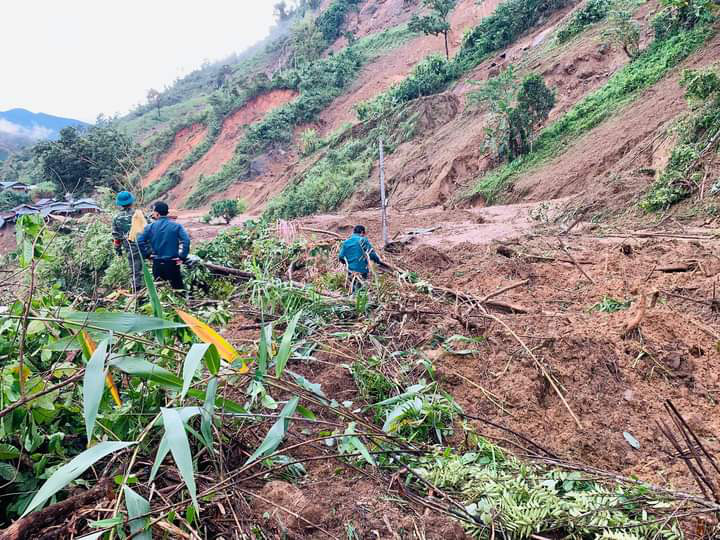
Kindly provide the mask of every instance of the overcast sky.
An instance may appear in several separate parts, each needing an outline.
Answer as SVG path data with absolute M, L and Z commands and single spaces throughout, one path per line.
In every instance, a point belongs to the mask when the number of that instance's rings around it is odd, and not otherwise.
M 144 101 L 148 88 L 161 89 L 178 77 L 198 68 L 204 60 L 218 60 L 232 53 L 241 51 L 264 37 L 272 24 L 272 0 L 2 0 L 0 11 L 0 50 L 2 54 L 0 65 L 0 110 L 20 108 L 93 122 L 99 113 L 109 115 L 126 112 L 137 103 Z

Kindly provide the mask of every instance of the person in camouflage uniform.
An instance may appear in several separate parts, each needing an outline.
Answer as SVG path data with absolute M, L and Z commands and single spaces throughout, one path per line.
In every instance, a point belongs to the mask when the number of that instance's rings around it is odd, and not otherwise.
M 126 191 L 121 191 L 116 198 L 116 204 L 120 207 L 120 211 L 114 218 L 112 224 L 112 234 L 115 250 L 118 256 L 122 255 L 123 251 L 127 252 L 129 265 L 131 272 L 131 283 L 134 294 L 138 293 L 142 288 L 143 283 L 142 260 L 142 256 L 140 250 L 136 241 L 129 240 L 128 235 L 132 227 L 133 211 L 132 206 L 135 200 L 133 195 Z

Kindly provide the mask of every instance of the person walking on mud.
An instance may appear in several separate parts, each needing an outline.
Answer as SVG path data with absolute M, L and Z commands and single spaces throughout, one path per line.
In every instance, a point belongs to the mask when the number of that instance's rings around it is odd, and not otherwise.
M 346 265 L 348 276 L 351 280 L 351 289 L 353 294 L 363 287 L 365 282 L 369 276 L 369 259 L 379 265 L 383 264 L 367 237 L 366 228 L 362 225 L 356 225 L 351 236 L 343 242 L 339 255 L 340 262 Z
M 152 258 L 152 267 L 153 277 L 157 280 L 164 280 L 169 281 L 172 288 L 178 290 L 184 289 L 180 267 L 187 259 L 190 247 L 190 238 L 184 226 L 168 218 L 169 207 L 165 202 L 157 202 L 154 206 L 153 217 L 155 221 L 146 227 L 138 239 L 138 244 L 144 258 Z
M 127 254 L 131 274 L 131 284 L 133 293 L 136 294 L 142 289 L 143 280 L 142 263 L 142 256 L 136 240 L 136 235 L 133 229 L 133 206 L 135 199 L 133 195 L 127 191 L 120 191 L 116 197 L 116 204 L 120 209 L 119 213 L 115 216 L 112 222 L 112 235 L 115 251 L 118 256 L 122 256 L 124 250 Z M 144 218 L 141 213 L 142 222 L 145 222 Z

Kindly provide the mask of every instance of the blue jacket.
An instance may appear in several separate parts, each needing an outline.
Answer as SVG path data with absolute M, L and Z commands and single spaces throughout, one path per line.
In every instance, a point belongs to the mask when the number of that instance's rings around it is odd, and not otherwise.
M 137 243 L 144 257 L 148 257 L 152 253 L 157 259 L 172 259 L 179 258 L 184 260 L 188 256 L 190 245 L 190 239 L 184 227 L 178 223 L 172 221 L 164 215 L 151 224 L 147 226 L 137 239 Z M 182 243 L 182 249 L 179 248 Z
M 366 273 L 369 271 L 368 264 L 368 257 L 376 263 L 380 263 L 380 259 L 367 238 L 358 234 L 354 234 L 343 243 L 339 255 L 340 261 L 346 263 L 350 272 Z

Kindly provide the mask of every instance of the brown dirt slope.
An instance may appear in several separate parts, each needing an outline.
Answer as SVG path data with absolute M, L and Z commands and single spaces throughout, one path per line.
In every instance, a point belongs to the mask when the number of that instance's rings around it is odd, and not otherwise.
M 146 188 L 165 174 L 170 167 L 184 159 L 206 136 L 207 130 L 202 124 L 195 124 L 181 130 L 175 134 L 175 138 L 170 148 L 161 158 L 155 166 L 141 182 L 142 187 Z
M 200 175 L 210 175 L 219 171 L 223 165 L 231 158 L 243 132 L 247 126 L 262 119 L 268 112 L 289 102 L 296 96 L 295 92 L 288 90 L 275 90 L 258 96 L 230 115 L 224 122 L 217 140 L 204 156 L 183 173 L 182 180 L 169 194 L 169 199 L 175 207 L 181 207 L 192 190 Z

